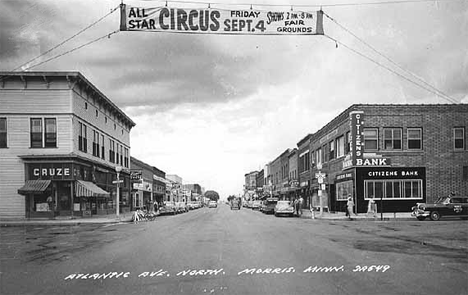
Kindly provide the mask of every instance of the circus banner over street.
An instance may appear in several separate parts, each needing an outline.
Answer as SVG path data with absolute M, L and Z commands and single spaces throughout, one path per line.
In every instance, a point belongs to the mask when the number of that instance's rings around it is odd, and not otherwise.
M 264 11 L 249 9 L 245 10 L 205 9 L 190 9 L 163 7 L 146 8 L 130 6 L 122 3 L 121 8 L 121 31 L 142 31 L 188 33 L 216 34 L 257 35 L 323 35 L 323 11 L 318 11 L 308 12 L 288 10 L 289 11 Z

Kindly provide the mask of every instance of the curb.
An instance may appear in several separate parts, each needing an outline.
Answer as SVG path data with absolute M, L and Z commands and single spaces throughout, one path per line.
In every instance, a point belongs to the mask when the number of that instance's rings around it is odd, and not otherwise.
M 91 224 L 109 224 L 130 223 L 132 220 L 125 219 L 123 220 L 104 220 L 100 221 L 96 220 L 90 221 L 92 220 L 86 221 L 80 220 L 58 221 L 52 221 L 54 220 L 48 221 L 33 220 L 15 221 L 0 221 L 0 227 L 10 227 L 33 226 L 73 226 Z

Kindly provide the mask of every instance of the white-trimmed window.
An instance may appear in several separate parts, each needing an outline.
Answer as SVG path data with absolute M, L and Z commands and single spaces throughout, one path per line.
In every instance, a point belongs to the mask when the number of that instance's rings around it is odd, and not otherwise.
M 322 150 L 320 147 L 318 150 L 317 148 L 316 155 L 316 162 L 317 166 L 318 164 L 322 164 L 322 158 L 323 160 L 322 154 Z
M 408 149 L 411 150 L 421 150 L 422 148 L 422 128 L 408 128 L 407 131 L 407 141 Z
M 31 148 L 53 148 L 57 147 L 57 135 L 56 118 L 30 118 L 30 144 Z
M 385 128 L 383 129 L 384 135 L 384 147 L 382 147 L 386 150 L 401 150 L 402 148 L 402 129 L 400 128 Z
M 374 198 L 375 199 L 395 200 L 408 199 L 422 199 L 422 180 L 364 180 L 365 192 L 365 198 L 366 200 Z
M 345 137 L 343 136 L 341 136 L 336 139 L 336 156 L 337 158 L 341 157 L 345 155 Z
M 364 149 L 365 151 L 374 150 L 378 150 L 378 128 L 365 128 L 363 129 L 364 143 Z
M 0 118 L 0 148 L 7 148 L 7 119 L 5 118 Z
M 336 183 L 335 187 L 336 189 L 336 200 L 339 201 L 343 201 L 347 200 L 347 197 L 350 193 L 352 196 L 354 195 L 353 190 L 353 180 L 348 180 L 350 181 L 347 181 Z
M 464 150 L 465 148 L 465 128 L 463 127 L 457 127 L 453 128 L 453 146 L 455 150 Z

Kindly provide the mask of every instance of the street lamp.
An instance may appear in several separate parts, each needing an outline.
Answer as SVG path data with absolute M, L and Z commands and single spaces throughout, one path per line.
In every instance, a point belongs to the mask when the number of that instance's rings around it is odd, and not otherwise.
M 120 182 L 121 182 L 119 178 L 120 174 L 121 170 L 122 172 L 122 168 L 121 166 L 117 166 L 115 167 L 116 175 L 116 180 L 115 182 L 117 186 L 116 199 L 116 216 L 119 216 L 119 209 L 120 197 L 119 186 Z

